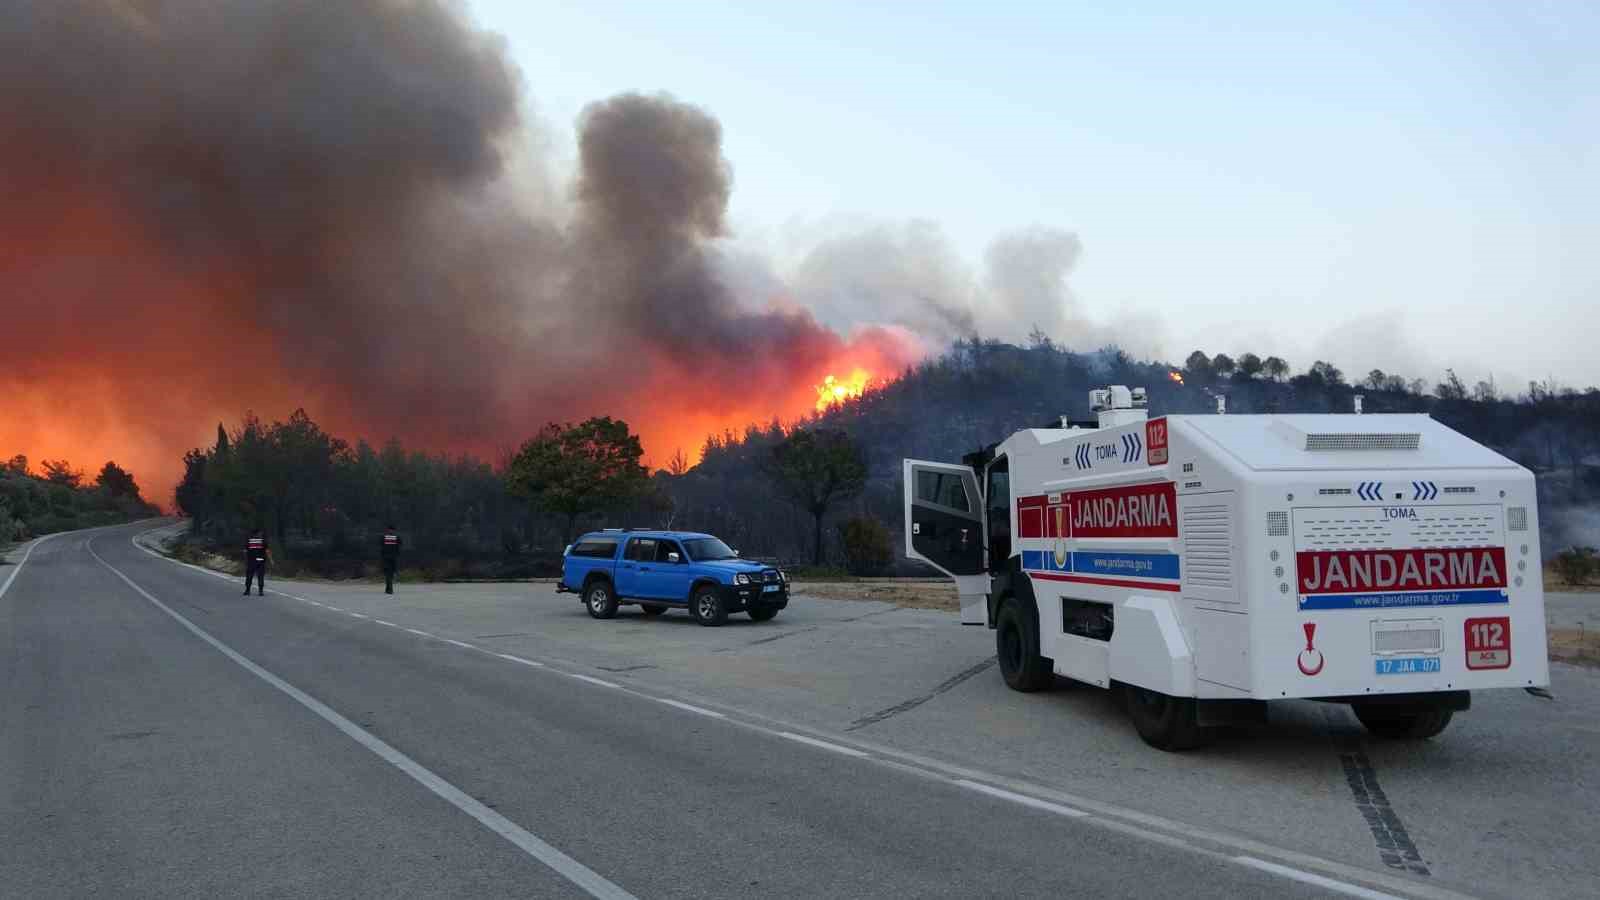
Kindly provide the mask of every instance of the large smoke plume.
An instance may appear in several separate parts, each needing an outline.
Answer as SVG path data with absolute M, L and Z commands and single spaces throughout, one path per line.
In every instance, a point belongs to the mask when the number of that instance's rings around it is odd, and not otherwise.
M 938 340 L 966 332 L 986 290 L 951 262 L 936 232 L 919 244 L 867 231 L 818 246 L 789 289 L 781 277 L 729 278 L 739 262 L 722 241 L 732 177 L 716 119 L 668 96 L 623 95 L 594 104 L 579 117 L 577 171 L 569 181 L 548 171 L 520 79 L 499 39 L 475 30 L 451 8 L 423 0 L 21 0 L 0 17 L 0 281 L 6 353 L 0 375 L 0 449 L 115 457 L 155 484 L 172 484 L 181 452 L 248 408 L 279 416 L 300 405 L 337 432 L 492 454 L 514 445 L 544 421 L 610 412 L 636 423 L 657 460 L 681 446 L 692 453 L 707 431 L 807 410 L 820 374 L 861 365 L 889 375 Z M 999 279 L 993 292 L 1008 304 L 1071 303 L 1060 282 L 1077 253 L 1036 256 L 1044 280 Z M 806 300 L 855 292 L 852 315 L 819 324 Z M 888 300 L 882 314 L 862 313 L 859 284 Z M 885 240 L 907 253 L 872 253 Z M 767 297 L 735 293 L 768 283 Z

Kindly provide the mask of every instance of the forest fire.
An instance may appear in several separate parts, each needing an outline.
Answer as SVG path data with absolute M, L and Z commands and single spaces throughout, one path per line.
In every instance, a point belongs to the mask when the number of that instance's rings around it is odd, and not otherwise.
M 832 374 L 826 375 L 821 384 L 816 386 L 817 396 L 815 407 L 818 412 L 826 411 L 831 406 L 841 405 L 848 400 L 860 398 L 874 383 L 866 369 L 855 368 L 847 379 L 838 379 Z
M 0 372 L 0 454 L 63 459 L 88 470 L 111 458 L 132 469 L 155 501 L 169 503 L 187 449 L 215 442 L 215 426 L 252 410 L 269 423 L 300 409 L 333 435 L 499 460 L 547 423 L 607 415 L 627 421 L 657 464 L 681 451 L 695 461 L 707 435 L 797 421 L 819 410 L 818 374 L 834 373 L 841 400 L 867 390 L 867 373 L 899 373 L 929 348 L 903 326 L 830 327 L 778 285 L 767 304 L 729 270 L 721 249 L 732 182 L 719 122 L 704 109 L 663 95 L 622 94 L 588 105 L 576 121 L 577 165 L 569 177 L 526 136 L 519 74 L 501 48 L 441 5 L 355 0 L 338 4 L 266 4 L 259 27 L 241 27 L 202 0 L 173 0 L 128 16 L 118 4 L 69 4 L 0 32 L 0 233 L 0 291 L 15 341 Z M 120 77 L 88 92 L 71 61 L 88 58 Z M 342 48 L 382 44 L 360 55 Z
M 1179 385 L 1183 385 L 1184 381 L 1183 377 L 1178 371 L 1169 371 L 1168 376 L 1169 380 Z

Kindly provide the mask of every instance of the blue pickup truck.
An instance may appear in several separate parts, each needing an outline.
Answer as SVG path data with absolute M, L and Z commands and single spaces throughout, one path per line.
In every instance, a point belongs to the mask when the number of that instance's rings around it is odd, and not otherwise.
M 584 534 L 564 551 L 563 572 L 557 592 L 578 593 L 591 616 L 600 620 L 615 616 L 620 603 L 638 603 L 646 615 L 659 615 L 671 607 L 686 608 L 699 623 L 710 626 L 723 624 L 731 612 L 745 611 L 754 621 L 768 621 L 789 603 L 789 577 L 783 570 L 742 559 L 720 539 L 704 533 L 664 531 L 608 530 Z

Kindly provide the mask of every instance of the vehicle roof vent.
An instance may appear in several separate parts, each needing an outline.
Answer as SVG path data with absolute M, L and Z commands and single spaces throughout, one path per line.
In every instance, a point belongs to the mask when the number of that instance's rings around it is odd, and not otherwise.
M 1420 442 L 1420 433 L 1306 433 L 1304 443 L 1304 450 L 1311 451 L 1382 450 L 1417 450 Z

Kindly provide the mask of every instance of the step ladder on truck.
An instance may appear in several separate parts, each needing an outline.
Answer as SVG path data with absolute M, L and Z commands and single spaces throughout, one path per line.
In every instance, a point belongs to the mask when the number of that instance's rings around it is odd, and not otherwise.
M 1010 688 L 1037 691 L 1059 676 L 1119 691 L 1140 736 L 1153 746 L 1174 751 L 1198 745 L 1212 726 L 1264 720 L 1267 701 L 1301 699 L 1348 703 L 1367 730 L 1384 737 L 1420 739 L 1438 735 L 1476 691 L 1518 687 L 1537 693 L 1550 684 L 1535 485 L 1530 471 L 1422 414 L 1359 414 L 1321 414 L 1227 415 L 1219 398 L 1218 414 L 1148 417 L 1144 390 L 1116 386 L 1089 392 L 1095 422 L 1022 430 L 960 464 L 904 460 L 906 552 L 956 580 L 963 622 L 995 629 L 999 671 Z

